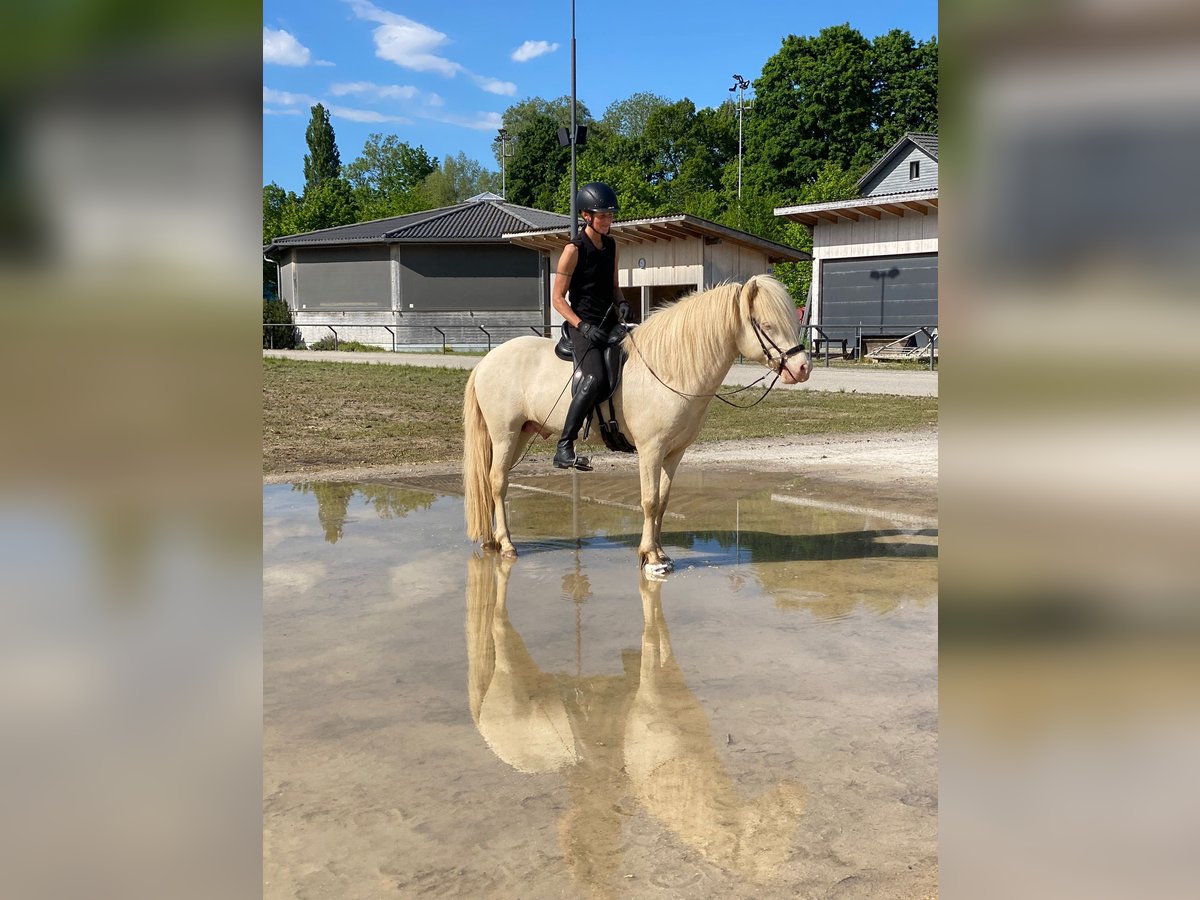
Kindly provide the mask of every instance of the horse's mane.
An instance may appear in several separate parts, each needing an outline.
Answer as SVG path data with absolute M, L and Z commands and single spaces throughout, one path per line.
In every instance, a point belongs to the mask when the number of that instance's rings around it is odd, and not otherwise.
M 729 337 L 736 327 L 739 313 L 735 297 L 741 285 L 734 283 L 723 283 L 707 290 L 693 293 L 656 310 L 626 340 L 626 348 L 631 361 L 639 360 L 641 353 L 661 377 L 694 371 L 695 366 L 691 361 L 697 358 L 715 358 L 725 352 Z M 627 346 L 630 340 L 637 346 L 635 351 Z

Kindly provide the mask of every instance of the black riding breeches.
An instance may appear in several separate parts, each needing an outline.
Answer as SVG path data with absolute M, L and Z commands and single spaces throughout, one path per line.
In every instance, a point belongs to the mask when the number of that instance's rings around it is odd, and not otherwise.
M 567 330 L 571 341 L 578 367 L 584 379 L 590 374 L 594 379 L 599 391 L 599 396 L 607 395 L 607 381 L 603 357 L 605 344 L 594 344 L 586 338 L 573 326 L 567 325 Z

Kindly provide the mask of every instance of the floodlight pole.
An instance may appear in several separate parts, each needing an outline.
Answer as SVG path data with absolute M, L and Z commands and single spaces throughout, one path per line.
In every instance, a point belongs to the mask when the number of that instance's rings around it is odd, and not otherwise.
M 498 132 L 498 139 L 501 145 L 502 186 L 502 198 L 506 199 L 506 167 L 507 145 L 508 133 L 506 128 L 501 127 Z
M 738 189 L 737 193 L 739 206 L 742 198 L 742 166 L 744 90 L 750 83 L 736 72 L 733 76 L 734 80 L 734 86 L 729 88 L 730 92 L 739 91 L 738 108 L 739 136 L 738 145 Z
M 571 181 L 570 186 L 571 202 L 570 209 L 571 213 L 570 236 L 573 241 L 577 235 L 577 224 L 578 218 L 576 176 L 576 136 L 577 132 L 576 113 L 576 39 L 575 35 L 576 27 L 575 0 L 571 2 L 571 83 L 570 158 Z

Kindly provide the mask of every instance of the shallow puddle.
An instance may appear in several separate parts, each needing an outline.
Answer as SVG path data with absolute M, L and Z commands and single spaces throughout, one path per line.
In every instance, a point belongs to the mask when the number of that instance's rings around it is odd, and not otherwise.
M 922 897 L 936 893 L 936 521 L 932 512 L 883 499 L 843 496 L 780 475 L 680 473 L 663 531 L 678 570 L 662 584 L 640 578 L 634 552 L 642 528 L 635 475 L 553 473 L 521 476 L 510 492 L 510 521 L 521 558 L 512 563 L 478 551 L 463 537 L 461 486 L 453 477 L 387 485 L 283 485 L 264 488 L 265 896 L 272 897 Z

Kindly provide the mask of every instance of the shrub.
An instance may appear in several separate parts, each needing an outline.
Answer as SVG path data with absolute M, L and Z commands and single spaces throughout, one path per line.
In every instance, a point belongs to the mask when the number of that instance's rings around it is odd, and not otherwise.
M 384 352 L 383 348 L 377 346 L 364 344 L 357 341 L 341 340 L 337 341 L 336 347 L 333 335 L 328 335 L 309 345 L 307 349 L 324 351 L 335 350 L 350 352 Z
M 294 349 L 303 346 L 300 331 L 295 327 L 287 303 L 278 299 L 270 299 L 263 302 L 263 341 L 262 345 L 264 349 Z

